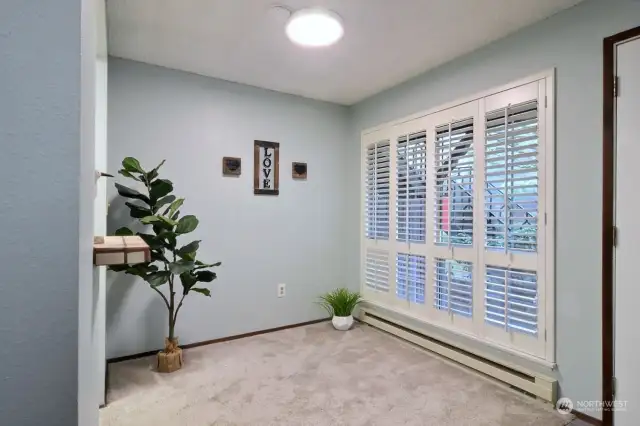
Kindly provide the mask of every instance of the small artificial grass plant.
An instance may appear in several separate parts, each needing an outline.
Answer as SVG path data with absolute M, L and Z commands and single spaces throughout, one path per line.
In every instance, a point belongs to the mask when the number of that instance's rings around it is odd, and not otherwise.
M 363 300 L 359 292 L 352 292 L 345 288 L 340 288 L 320 296 L 319 304 L 325 308 L 332 316 L 341 317 L 346 317 L 350 316 L 356 307 Z

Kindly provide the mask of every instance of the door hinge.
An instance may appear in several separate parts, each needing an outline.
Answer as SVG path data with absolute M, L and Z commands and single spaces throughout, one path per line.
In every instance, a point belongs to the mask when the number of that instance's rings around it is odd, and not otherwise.
M 546 343 L 547 340 L 547 330 L 545 330 L 544 335 L 544 339 Z
M 545 213 L 544 216 L 544 223 L 546 227 L 547 224 L 547 213 Z
M 619 76 L 615 76 L 614 79 L 613 83 L 613 87 L 614 97 L 619 97 L 619 88 L 620 80 Z
M 618 230 L 617 226 L 613 226 L 613 247 L 617 247 L 618 243 Z
M 612 377 L 612 393 L 614 397 L 617 393 L 617 379 L 616 377 Z

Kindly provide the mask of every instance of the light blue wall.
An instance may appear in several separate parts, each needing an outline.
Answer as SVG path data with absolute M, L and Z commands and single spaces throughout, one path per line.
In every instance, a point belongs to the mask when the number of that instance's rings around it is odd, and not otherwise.
M 435 106 L 554 67 L 557 71 L 557 167 L 557 210 L 556 215 L 557 299 L 557 356 L 561 393 L 576 400 L 598 400 L 601 392 L 601 246 L 602 42 L 603 38 L 640 24 L 640 2 L 629 0 L 588 0 L 582 4 L 362 102 L 352 108 L 352 126 L 347 158 L 349 164 L 359 164 L 360 130 Z M 351 284 L 359 281 L 358 262 L 360 222 L 359 211 L 359 171 L 357 167 L 348 170 L 348 252 L 349 258 L 347 275 Z M 434 44 L 434 40 L 425 40 L 425 50 Z
M 92 8 L 87 1 L 5 0 L 0 3 L 0 184 L 3 193 L 0 203 L 0 272 L 0 361 L 0 423 L 16 426 L 48 425 L 52 426 L 97 425 L 97 408 L 81 404 L 85 395 L 91 392 L 90 348 L 91 300 L 91 181 L 78 179 L 92 174 L 92 149 L 92 138 L 85 138 L 91 129 L 84 108 L 93 101 L 92 91 L 85 91 L 90 64 L 81 60 L 81 55 L 92 59 L 90 46 L 81 45 L 81 33 L 88 39 L 94 22 L 86 19 Z
M 109 170 L 115 174 L 123 157 L 135 156 L 148 168 L 167 158 L 160 175 L 174 181 L 176 194 L 186 197 L 183 214 L 196 214 L 201 225 L 189 238 L 202 240 L 200 254 L 204 260 L 223 261 L 217 280 L 211 283 L 212 299 L 195 294 L 187 298 L 176 327 L 181 343 L 191 343 L 322 318 L 327 315 L 313 302 L 320 293 L 345 284 L 346 254 L 343 237 L 346 232 L 344 187 L 346 171 L 345 148 L 347 144 L 348 116 L 347 108 L 129 61 L 111 59 L 109 63 L 109 101 L 108 122 L 109 144 Z M 166 310 L 161 299 L 143 282 L 132 282 L 131 277 L 109 273 L 107 280 L 107 357 L 115 357 L 160 348 L 167 333 Z M 256 139 L 280 142 L 280 196 L 274 197 L 253 195 L 253 143 Z M 109 231 L 128 223 L 128 209 L 115 199 L 109 209 Z M 242 157 L 241 177 L 222 177 L 222 156 Z M 308 162 L 308 181 L 292 181 L 290 164 L 294 161 Z M 287 297 L 276 298 L 277 283 L 287 284 Z M 110 199 L 116 197 L 110 185 Z

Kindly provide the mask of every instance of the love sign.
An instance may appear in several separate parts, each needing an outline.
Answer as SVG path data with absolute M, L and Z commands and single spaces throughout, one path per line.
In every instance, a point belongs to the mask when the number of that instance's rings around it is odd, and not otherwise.
M 256 140 L 254 143 L 254 194 L 269 195 L 279 195 L 279 143 L 274 142 L 260 141 Z

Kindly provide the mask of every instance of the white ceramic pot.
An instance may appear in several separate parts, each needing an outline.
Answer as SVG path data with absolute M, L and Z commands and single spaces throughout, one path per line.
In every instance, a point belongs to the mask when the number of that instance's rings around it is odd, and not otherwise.
M 348 315 L 350 316 L 343 317 L 337 316 L 333 316 L 332 321 L 333 326 L 337 330 L 345 331 L 350 329 L 353 324 L 354 320 L 352 315 Z

